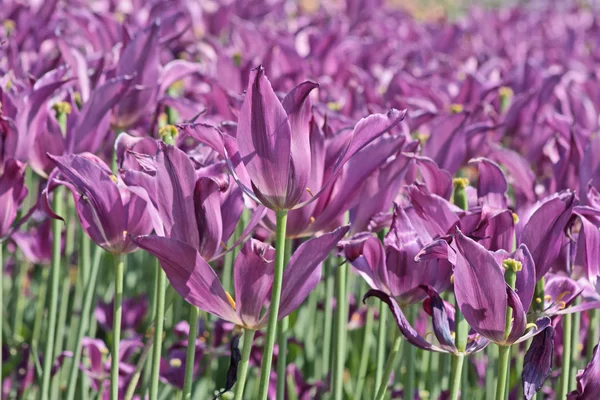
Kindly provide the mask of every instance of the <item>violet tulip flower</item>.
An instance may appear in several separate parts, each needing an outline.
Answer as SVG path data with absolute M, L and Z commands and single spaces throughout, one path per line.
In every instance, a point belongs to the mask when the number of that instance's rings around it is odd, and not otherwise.
M 379 290 L 395 298 L 403 306 L 420 302 L 428 297 L 422 286 L 430 286 L 439 293 L 450 287 L 451 265 L 447 260 L 432 259 L 418 263 L 415 258 L 421 249 L 432 241 L 432 234 L 428 230 L 424 220 L 420 218 L 412 207 L 404 208 L 396 206 L 390 232 L 386 235 L 383 246 L 377 238 L 370 235 L 359 236 L 344 246 L 345 255 L 348 260 L 357 271 L 373 289 Z
M 369 143 L 392 128 L 404 118 L 406 112 L 393 109 L 386 114 L 376 114 L 359 121 L 352 134 L 343 145 L 344 149 L 335 162 L 324 174 L 328 178 L 321 187 L 307 187 L 312 168 L 318 168 L 312 153 L 309 124 L 311 117 L 309 94 L 319 85 L 308 81 L 293 88 L 282 101 L 278 99 L 267 78 L 263 67 L 259 66 L 251 72 L 250 80 L 243 104 L 239 115 L 236 139 L 226 150 L 229 157 L 228 161 L 235 178 L 247 194 L 269 208 L 275 210 L 287 210 L 302 207 L 320 195 L 331 180 L 335 178 L 352 156 Z
M 157 215 L 150 201 L 146 192 L 143 188 L 130 186 L 126 187 L 120 179 L 114 175 L 102 160 L 92 154 L 51 156 L 65 180 L 55 177 L 44 191 L 43 198 L 43 204 L 48 214 L 54 218 L 63 219 L 51 210 L 48 201 L 49 191 L 58 184 L 63 184 L 72 192 L 76 205 L 76 210 L 82 226 L 87 235 L 98 245 L 113 254 L 123 254 L 131 252 L 136 248 L 128 234 L 135 235 L 149 234 L 156 225 Z
M 16 219 L 19 207 L 27 195 L 28 191 L 25 185 L 25 165 L 18 161 L 10 159 L 5 162 L 3 172 L 0 178 L 0 239 L 10 234 L 11 226 Z
M 600 350 L 599 352 L 600 345 L 598 345 L 594 348 L 593 355 L 591 360 L 584 370 L 580 371 L 577 376 L 577 389 L 571 392 L 567 396 L 567 400 L 592 400 L 597 399 L 600 392 Z
M 173 288 L 189 303 L 222 319 L 251 330 L 259 329 L 267 325 L 269 313 L 268 301 L 270 297 L 273 275 L 275 249 L 268 245 L 253 239 L 246 241 L 235 261 L 234 274 L 235 300 L 222 286 L 216 273 L 204 259 L 198 250 L 181 240 L 152 235 L 134 237 L 133 241 L 140 247 L 158 258 Z M 284 273 L 280 307 L 278 318 L 282 319 L 298 307 L 319 282 L 321 275 L 321 263 L 350 228 L 342 227 L 334 231 L 304 242 L 294 253 Z

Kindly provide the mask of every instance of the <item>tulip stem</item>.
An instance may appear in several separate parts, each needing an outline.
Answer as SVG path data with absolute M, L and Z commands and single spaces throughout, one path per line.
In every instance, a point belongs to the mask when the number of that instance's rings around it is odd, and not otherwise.
M 573 314 L 565 314 L 563 317 L 563 343 L 562 366 L 559 386 L 556 399 L 565 399 L 569 389 L 569 382 L 572 348 L 572 324 Z
M 403 351 L 403 357 L 406 368 L 406 373 L 404 383 L 404 388 L 405 398 L 410 399 L 414 398 L 415 368 L 415 355 L 416 357 L 415 347 L 408 342 L 404 342 L 405 347 Z M 416 314 L 414 307 L 410 306 L 407 306 L 406 313 L 408 317 L 409 323 L 414 326 Z
M 498 367 L 498 371 L 496 393 L 495 400 L 505 400 L 506 391 L 507 385 L 507 380 L 509 372 L 510 366 L 510 362 L 511 346 L 505 346 L 499 345 Z
M 385 355 L 386 353 L 387 313 L 387 306 L 382 301 L 379 307 L 379 317 L 377 345 L 377 359 L 375 379 L 375 387 L 380 387 L 383 375 Z
M 333 311 L 331 304 L 331 300 L 333 296 L 334 288 L 334 280 L 332 274 L 333 266 L 336 258 L 330 255 L 325 262 L 325 294 L 323 302 L 324 315 L 323 318 L 324 322 L 323 333 L 323 342 L 322 351 L 323 355 L 322 362 L 322 369 L 320 377 L 326 377 L 330 371 L 331 351 L 331 347 Z
M 121 331 L 122 309 L 123 286 L 124 274 L 124 258 L 122 254 L 116 254 L 115 257 L 114 295 L 113 314 L 113 334 L 112 343 L 111 366 L 111 400 L 118 400 L 119 396 L 119 351 Z
M 157 258 L 155 261 L 156 274 L 155 297 L 155 318 L 156 324 L 154 332 L 154 342 L 152 350 L 152 365 L 150 383 L 150 399 L 158 398 L 159 379 L 161 355 L 163 331 L 165 310 L 166 278 L 165 272 L 162 269 Z
M 252 347 L 253 339 L 255 335 L 255 330 L 245 329 L 243 335 L 243 342 L 242 355 L 241 360 L 238 366 L 238 373 L 236 385 L 235 400 L 242 400 L 246 379 L 251 351 Z
M 3 298 L 4 295 L 3 288 L 4 281 L 3 280 L 4 271 L 3 254 L 3 244 L 4 243 L 0 242 L 0 267 L 1 265 L 0 272 L 0 313 L 4 314 L 3 309 L 4 309 Z M 3 325 L 4 315 L 0 319 L 0 360 L 3 360 L 2 355 L 2 345 Z
M 278 347 L 277 370 L 276 398 L 284 398 L 285 396 L 286 373 L 287 359 L 287 347 L 288 337 L 289 321 L 288 317 L 284 317 L 278 324 L 277 337 Z M 291 257 L 292 247 L 291 239 L 286 239 L 284 267 L 285 269 Z
M 345 344 L 346 340 L 346 327 L 348 316 L 346 309 L 347 297 L 346 279 L 347 277 L 347 263 L 343 263 L 337 267 L 336 276 L 336 286 L 337 290 L 336 297 L 336 330 L 335 351 L 334 366 L 333 389 L 333 398 L 336 400 L 341 400 L 343 393 L 343 376 L 346 357 L 346 348 Z
M 459 398 L 460 391 L 461 387 L 461 382 L 462 374 L 464 359 L 464 353 L 460 353 L 452 356 L 451 368 L 450 385 L 450 399 L 455 400 Z
M 50 278 L 50 295 L 48 315 L 47 340 L 46 339 L 43 364 L 43 374 L 41 390 L 41 400 L 48 400 L 53 361 L 53 351 L 55 338 L 58 304 L 59 278 L 60 279 L 62 231 L 63 221 L 56 219 L 52 219 L 52 226 L 53 244 L 52 251 L 52 258 Z M 63 214 L 63 191 L 62 187 L 57 187 L 54 192 L 53 205 L 53 211 L 58 215 Z
M 369 361 L 370 349 L 371 351 L 372 334 L 374 318 L 374 310 L 370 306 L 367 310 L 365 326 L 364 327 L 363 339 L 360 362 L 358 372 L 358 374 L 355 392 L 355 398 L 359 400 L 361 399 L 364 386 L 367 376 L 367 368 Z
M 285 261 L 285 248 L 287 220 L 288 210 L 278 210 L 276 213 L 276 236 L 275 240 L 276 246 L 275 264 L 268 323 L 263 352 L 261 366 L 261 375 L 259 385 L 259 399 L 263 400 L 267 400 L 268 391 L 272 362 L 273 349 L 276 337 L 277 324 L 280 304 L 283 273 Z
M 80 367 L 80 363 L 82 348 L 82 339 L 89 327 L 89 318 L 91 313 L 91 309 L 96 290 L 96 284 L 102 252 L 102 248 L 96 246 L 94 254 L 94 258 L 89 277 L 86 286 L 79 324 L 76 335 L 76 342 L 73 354 L 73 358 L 69 375 L 69 382 L 66 400 L 73 400 L 75 396 L 75 392 L 77 385 L 77 380 Z M 81 261 L 89 262 L 89 258 L 85 258 Z M 84 240 L 90 240 L 87 236 Z
M 600 318 L 600 309 L 593 309 L 589 311 L 589 324 L 587 341 L 586 348 L 586 358 L 587 362 L 590 362 L 593 356 L 593 351 L 595 347 L 599 340 Z
M 377 391 L 376 400 L 382 400 L 384 397 L 387 390 L 388 383 L 390 378 L 396 356 L 399 351 L 401 343 L 401 336 L 397 336 L 395 340 L 391 351 L 387 359 L 381 382 Z M 404 398 L 409 399 L 413 397 L 408 397 L 405 392 Z
M 198 329 L 199 309 L 192 305 L 190 306 L 189 323 L 189 330 L 187 347 L 185 371 L 183 393 L 183 400 L 191 400 L 194 369 L 196 345 L 196 340 L 198 333 Z

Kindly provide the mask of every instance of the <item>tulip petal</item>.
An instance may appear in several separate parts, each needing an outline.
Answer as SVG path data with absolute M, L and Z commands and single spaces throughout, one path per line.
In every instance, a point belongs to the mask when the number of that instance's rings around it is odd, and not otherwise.
M 568 394 L 568 400 L 591 400 L 596 399 L 600 390 L 600 353 L 599 349 L 600 345 L 598 345 L 594 348 L 593 355 L 591 360 L 584 370 L 577 375 L 577 390 Z
M 465 236 L 457 229 L 455 241 L 458 252 L 454 272 L 454 286 L 456 298 L 461 311 L 471 327 L 477 332 L 495 342 L 500 343 L 504 341 L 504 331 L 506 319 L 507 299 L 506 291 L 497 289 L 506 286 L 502 269 L 492 254 L 483 247 Z
M 252 181 L 255 193 L 262 203 L 271 209 L 288 208 L 285 197 L 288 191 L 290 172 L 291 142 L 291 128 L 285 109 L 275 94 L 269 81 L 265 75 L 264 70 L 261 66 L 252 71 L 244 102 L 240 111 L 238 122 L 237 139 L 240 154 Z
M 420 287 L 427 292 L 430 301 L 429 301 L 428 305 L 431 309 L 432 321 L 434 333 L 442 348 L 451 353 L 455 353 L 457 351 L 450 327 L 450 322 L 444 302 L 435 289 L 430 286 L 424 285 Z
M 236 300 L 236 310 L 239 317 L 245 325 L 251 327 L 256 326 L 261 317 L 261 311 L 266 304 L 271 291 L 273 279 L 275 250 L 270 246 L 253 239 L 249 239 L 243 246 L 235 261 L 234 270 L 234 284 Z
M 423 337 L 421 337 L 411 325 L 402 312 L 399 306 L 393 297 L 379 290 L 371 289 L 363 297 L 363 304 L 369 297 L 376 297 L 387 304 L 395 320 L 400 331 L 408 341 L 408 342 L 417 347 L 424 350 L 446 353 L 447 351 L 426 341 Z
M 348 244 L 344 246 L 345 256 L 352 265 L 371 288 L 383 291 L 389 293 L 389 284 L 385 253 L 381 241 L 370 235 L 363 240 L 357 241 L 352 239 Z
M 493 253 L 499 264 L 510 258 L 522 263 L 522 269 L 516 273 L 516 279 L 515 292 L 519 297 L 524 309 L 528 311 L 534 296 L 536 280 L 535 271 L 535 266 L 531 254 L 525 245 L 521 244 L 517 250 L 511 254 L 503 250 L 499 250 Z
M 349 230 L 349 226 L 343 226 L 334 231 L 309 240 L 300 245 L 291 258 L 284 272 L 281 293 L 280 307 L 278 317 L 281 319 L 293 312 L 306 298 L 319 282 L 321 277 L 321 266 L 331 250 L 335 247 L 340 240 Z M 263 321 L 267 316 L 266 314 Z
M 554 328 L 548 325 L 541 334 L 536 335 L 525 355 L 523 363 L 523 370 L 522 377 L 524 397 L 528 400 L 530 400 L 541 388 L 552 370 L 552 361 L 554 342 Z
M 564 236 L 564 230 L 571 217 L 573 209 L 576 204 L 575 193 L 563 192 L 558 195 L 551 198 L 542 203 L 540 207 L 534 212 L 524 227 L 521 238 L 521 242 L 525 244 L 530 251 L 536 266 L 536 278 L 539 280 L 546 274 L 559 254 Z
M 132 239 L 138 246 L 158 258 L 173 288 L 189 303 L 222 319 L 241 325 L 242 323 L 229 301 L 227 295 L 216 274 L 207 262 L 201 257 L 200 253 L 188 244 L 175 239 L 152 235 L 148 236 L 140 236 Z
M 503 209 L 507 207 L 507 201 L 506 194 L 508 190 L 508 183 L 504 174 L 500 167 L 494 162 L 485 158 L 477 158 L 469 161 L 469 164 L 477 164 L 479 174 L 477 182 L 477 195 L 480 201 L 493 207 Z
M 27 195 L 28 191 L 25 185 L 25 165 L 18 161 L 9 158 L 4 165 L 4 171 L 0 178 L 0 237 L 4 237 L 9 231 L 12 224 L 16 219 L 19 207 Z
M 525 331 L 527 323 L 526 313 L 524 309 L 520 299 L 514 291 L 510 286 L 506 285 L 507 301 L 508 307 L 512 308 L 512 316 L 513 320 L 512 323 L 512 327 L 508 337 L 505 342 L 509 344 L 516 342 L 523 334 Z

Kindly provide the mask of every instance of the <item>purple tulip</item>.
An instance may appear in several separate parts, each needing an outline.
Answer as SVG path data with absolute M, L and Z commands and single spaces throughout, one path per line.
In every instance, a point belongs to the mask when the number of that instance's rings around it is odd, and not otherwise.
M 597 345 L 594 349 L 593 356 L 591 360 L 584 370 L 580 371 L 577 376 L 577 389 L 568 394 L 567 399 L 570 400 L 592 400 L 597 398 L 600 391 L 600 351 L 598 350 L 600 346 Z
M 264 70 L 261 66 L 252 71 L 245 99 L 239 115 L 235 152 L 228 149 L 232 171 L 246 192 L 270 209 L 277 210 L 298 208 L 310 202 L 321 194 L 328 183 L 340 173 L 344 164 L 357 152 L 373 140 L 389 130 L 404 118 L 405 113 L 393 109 L 386 115 L 381 114 L 373 115 L 360 121 L 355 127 L 351 136 L 343 145 L 344 149 L 333 165 L 323 173 L 328 177 L 322 187 L 307 187 L 311 175 L 312 155 L 309 124 L 311 116 L 311 109 L 308 95 L 319 85 L 307 81 L 297 86 L 280 102 L 265 75 Z M 235 168 L 233 160 L 238 159 L 242 161 Z
M 353 266 L 372 288 L 382 291 L 397 299 L 402 306 L 420 302 L 427 297 L 427 293 L 420 287 L 424 285 L 430 286 L 438 292 L 444 291 L 450 284 L 450 277 L 452 273 L 452 266 L 445 260 L 425 260 L 420 263 L 414 260 L 416 256 L 424 246 L 432 241 L 432 236 L 425 223 L 417 214 L 413 208 L 403 209 L 396 205 L 392 226 L 384 241 L 384 245 L 375 237 L 368 235 L 352 240 L 344 247 L 345 255 Z
M 148 307 L 148 302 L 145 296 L 137 298 L 127 298 L 123 299 L 122 308 L 121 332 L 134 334 L 141 324 L 146 314 Z M 113 301 L 106 303 L 100 300 L 94 311 L 94 315 L 98 323 L 105 332 L 113 332 L 113 323 L 114 299 Z
M 28 191 L 25 185 L 25 165 L 18 161 L 10 159 L 5 162 L 2 175 L 0 177 L 0 238 L 7 236 L 11 230 L 11 226 L 15 220 L 20 206 L 27 195 Z
M 269 313 L 267 303 L 271 291 L 275 250 L 270 246 L 252 239 L 245 243 L 234 264 L 234 283 L 236 300 L 223 288 L 215 272 L 203 258 L 199 251 L 181 240 L 157 236 L 139 236 L 133 239 L 138 246 L 157 257 L 173 288 L 189 303 L 222 319 L 253 330 L 266 326 Z M 350 228 L 342 227 L 333 232 L 304 242 L 293 255 L 284 273 L 280 308 L 278 316 L 280 320 L 288 315 L 298 307 L 319 282 L 321 275 L 321 263 Z
M 136 248 L 128 234 L 135 235 L 141 235 L 151 233 L 156 224 L 157 216 L 145 190 L 139 187 L 125 186 L 99 158 L 89 154 L 52 157 L 65 181 L 55 177 L 44 193 L 44 205 L 48 214 L 54 218 L 63 219 L 51 211 L 48 201 L 49 191 L 52 190 L 52 185 L 63 184 L 72 192 L 75 200 L 77 213 L 83 228 L 87 235 L 97 244 L 113 254 L 122 254 L 132 252 Z

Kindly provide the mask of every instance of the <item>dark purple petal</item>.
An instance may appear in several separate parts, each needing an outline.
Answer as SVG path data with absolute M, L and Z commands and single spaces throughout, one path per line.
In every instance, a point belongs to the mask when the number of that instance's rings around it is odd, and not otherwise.
M 10 227 L 15 220 L 21 204 L 27 195 L 28 191 L 25 185 L 25 165 L 18 161 L 11 159 L 5 162 L 4 167 L 4 171 L 0 178 L 0 238 L 8 234 Z
M 534 337 L 529 348 L 526 353 L 523 363 L 523 369 L 522 378 L 524 395 L 527 400 L 530 400 L 541 388 L 552 370 L 552 362 L 554 342 L 554 327 L 548 326 L 539 334 Z
M 600 392 L 600 350 L 599 352 L 600 344 L 595 346 L 592 359 L 583 371 L 581 371 L 577 376 L 577 390 L 568 394 L 568 400 L 592 400 L 597 399 L 598 395 Z
M 428 305 L 431 309 L 432 321 L 434 333 L 442 348 L 451 353 L 455 353 L 457 351 L 451 329 L 450 322 L 444 302 L 434 288 L 425 285 L 420 287 L 427 292 L 430 301 L 429 301 Z

